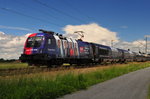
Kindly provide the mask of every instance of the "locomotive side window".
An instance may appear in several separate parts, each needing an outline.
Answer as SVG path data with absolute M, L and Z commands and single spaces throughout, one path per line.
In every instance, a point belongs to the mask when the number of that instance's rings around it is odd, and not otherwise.
M 50 45 L 55 45 L 55 39 L 51 39 L 49 38 L 47 42 L 49 46 Z
M 48 43 L 50 46 L 51 42 L 51 39 L 48 39 Z

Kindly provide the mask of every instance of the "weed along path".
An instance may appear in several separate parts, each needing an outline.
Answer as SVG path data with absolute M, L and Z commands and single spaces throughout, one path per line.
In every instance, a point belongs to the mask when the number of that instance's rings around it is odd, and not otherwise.
M 148 88 L 150 81 L 150 67 L 144 69 L 132 72 L 119 77 L 113 79 L 93 86 L 87 89 L 88 90 L 79 91 L 75 93 L 69 95 L 65 95 L 64 97 L 58 99 L 146 99 L 147 97 L 148 92 Z

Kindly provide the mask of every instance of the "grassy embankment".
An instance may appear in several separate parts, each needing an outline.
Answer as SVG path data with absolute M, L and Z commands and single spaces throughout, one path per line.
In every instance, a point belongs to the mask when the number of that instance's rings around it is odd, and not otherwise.
M 6 69 L 19 68 L 27 68 L 29 66 L 25 63 L 21 63 L 11 62 L 8 63 L 4 62 L 2 63 L 0 63 L 0 69 Z
M 137 70 L 148 67 L 150 67 L 150 62 L 145 62 L 147 63 L 133 63 L 120 65 L 116 65 L 103 67 L 97 67 L 89 69 L 82 69 L 81 71 L 77 69 L 60 71 L 61 72 L 58 71 L 51 73 L 48 72 L 44 73 L 35 74 L 18 76 L 8 77 L 0 77 L 0 99 L 54 99 L 61 96 L 74 92 L 78 90 L 82 90 L 87 88 L 92 85 L 105 81 L 124 74 Z
M 150 86 L 149 84 L 148 94 L 148 98 L 146 99 L 150 99 Z

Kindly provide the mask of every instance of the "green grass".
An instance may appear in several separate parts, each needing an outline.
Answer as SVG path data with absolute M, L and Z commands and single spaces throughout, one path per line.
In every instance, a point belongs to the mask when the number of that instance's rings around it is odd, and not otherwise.
M 13 62 L 7 63 L 3 62 L 5 63 L 0 63 L 0 69 L 5 69 L 18 68 L 25 68 L 29 66 L 25 63 L 17 63 Z
M 55 99 L 66 94 L 67 94 L 80 90 L 87 89 L 88 87 L 101 82 L 108 80 L 121 75 L 137 70 L 148 67 L 150 67 L 150 63 L 140 63 L 138 64 L 128 64 L 124 66 L 115 66 L 108 68 L 97 70 L 92 72 L 80 73 L 76 74 L 72 72 L 62 75 L 60 74 L 55 77 L 55 79 L 50 79 L 51 76 L 47 77 L 44 77 L 41 73 L 41 76 L 34 77 L 30 77 L 28 78 L 23 76 L 19 78 L 18 77 L 8 78 L 1 78 L 0 81 L 0 99 Z
M 148 90 L 148 95 L 147 99 L 150 99 L 150 84 Z

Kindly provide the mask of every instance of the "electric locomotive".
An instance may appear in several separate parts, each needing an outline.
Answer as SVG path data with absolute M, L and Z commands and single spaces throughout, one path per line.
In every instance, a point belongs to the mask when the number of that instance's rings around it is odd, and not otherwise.
M 145 61 L 150 58 L 136 53 L 129 50 L 127 50 L 116 48 L 111 47 L 99 44 L 86 42 L 82 41 L 81 39 L 77 40 L 70 38 L 63 37 L 62 35 L 51 31 L 47 31 L 40 29 L 41 33 L 34 33 L 30 35 L 29 36 L 26 41 L 24 46 L 24 50 L 22 55 L 21 55 L 20 59 L 22 62 L 26 62 L 30 65 L 36 65 L 34 66 L 43 65 L 48 65 L 46 66 L 56 65 L 58 66 L 63 64 L 64 63 L 75 64 L 82 65 L 80 64 L 99 63 L 107 63 L 105 62 L 114 63 L 119 62 L 121 63 L 131 61 Z
M 30 65 L 49 65 L 47 66 L 55 65 L 60 65 L 64 63 L 66 63 L 75 64 L 85 62 L 91 60 L 90 54 L 91 52 L 90 48 L 89 43 L 78 40 L 75 40 L 70 38 L 66 38 L 61 35 L 62 34 L 55 33 L 51 31 L 39 30 L 43 32 L 41 33 L 34 33 L 30 35 L 29 36 L 26 41 L 25 45 L 24 46 L 24 51 L 20 58 L 20 59 L 22 62 L 26 62 Z

